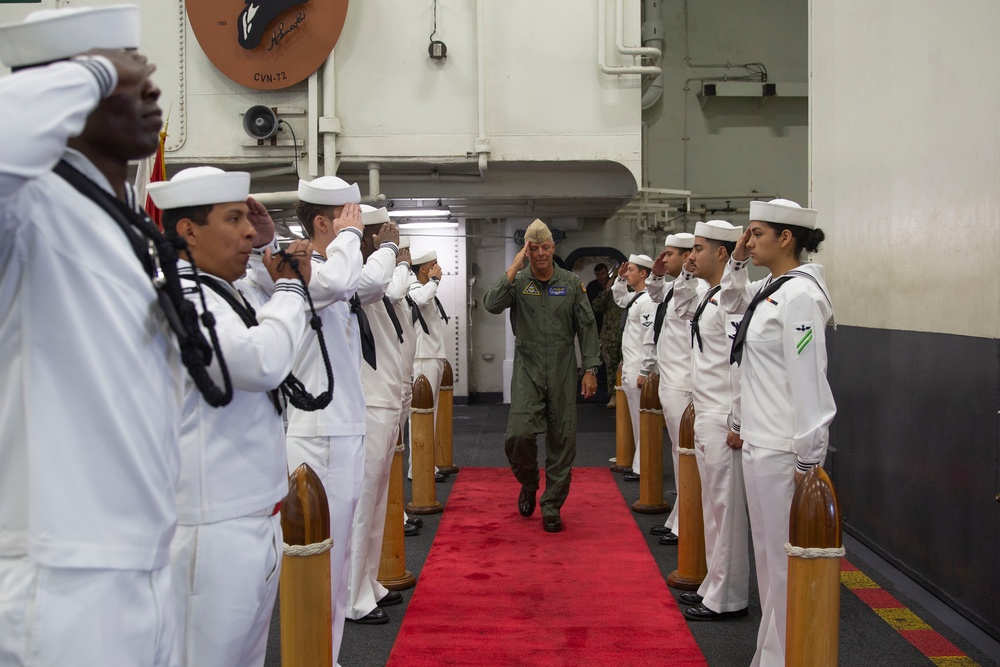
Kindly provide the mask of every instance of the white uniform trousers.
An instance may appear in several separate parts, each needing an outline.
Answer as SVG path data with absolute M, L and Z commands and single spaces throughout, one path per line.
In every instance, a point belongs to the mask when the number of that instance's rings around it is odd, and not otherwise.
M 788 540 L 789 516 L 795 485 L 796 455 L 791 452 L 767 449 L 744 442 L 742 456 L 762 616 L 756 648 L 751 667 L 783 667 L 786 663 L 784 654 L 786 631 L 788 555 L 783 547 Z
M 400 412 L 399 423 L 399 439 L 405 444 L 408 440 L 409 433 L 408 430 L 410 411 L 412 403 L 412 384 L 404 384 L 402 402 L 402 408 Z M 404 510 L 403 515 L 404 526 L 409 517 Z
M 623 390 L 626 397 L 632 426 L 635 451 L 632 467 L 632 471 L 636 474 L 641 474 L 640 467 L 640 420 L 639 416 L 641 388 L 636 386 L 636 378 L 623 374 L 622 381 Z
M 435 430 L 441 379 L 443 373 L 444 359 L 420 358 L 414 359 L 414 367 L 413 376 L 414 382 L 419 375 L 424 375 L 428 381 L 431 387 L 433 396 L 434 420 Z M 412 447 L 410 447 L 408 457 L 408 471 L 407 475 L 408 479 L 412 479 Z M 412 386 L 411 388 L 411 401 L 412 399 Z M 412 435 L 412 422 L 410 427 Z M 436 466 L 434 471 L 437 472 Z
M 234 665 L 261 667 L 264 663 L 269 626 L 278 588 L 282 558 L 282 532 L 279 514 L 268 515 L 266 510 L 258 514 L 202 525 L 179 525 L 171 544 L 171 572 L 174 588 L 177 629 L 172 664 L 178 667 L 226 667 Z
M 746 505 L 746 496 L 740 450 L 733 450 L 726 443 L 726 437 L 729 432 L 728 415 L 715 413 L 698 413 L 695 422 L 695 448 L 702 489 L 702 506 L 704 519 L 707 574 L 698 591 L 706 608 L 716 612 L 736 611 L 748 607 L 749 583 L 748 523 Z
M 679 455 L 678 451 L 680 422 L 684 412 L 691 402 L 691 392 L 667 388 L 661 381 L 658 391 L 667 432 L 671 445 L 673 472 L 676 494 L 672 509 L 664 525 L 675 534 L 679 534 L 679 520 L 678 511 L 680 500 L 679 465 Z
M 360 495 L 365 463 L 363 435 L 341 436 L 287 437 L 286 441 L 289 470 L 293 471 L 303 462 L 308 463 L 320 477 L 324 484 L 330 509 L 331 536 L 334 542 L 330 552 L 331 558 L 331 597 L 333 616 L 332 648 L 334 663 L 338 657 L 343 638 L 346 613 L 348 602 L 348 587 L 352 540 L 353 519 Z
M 26 559 L 0 557 L 0 665 L 7 667 L 63 667 L 67 665 L 133 665 L 163 667 L 169 666 L 174 636 L 174 615 L 169 566 L 152 571 L 56 568 L 37 566 Z
M 396 409 L 368 406 L 366 410 L 365 469 L 360 496 L 354 519 L 352 552 L 350 563 L 348 617 L 354 619 L 362 618 L 375 609 L 378 601 L 389 592 L 377 581 L 385 524 L 389 480 L 393 455 L 398 435 L 399 414 Z

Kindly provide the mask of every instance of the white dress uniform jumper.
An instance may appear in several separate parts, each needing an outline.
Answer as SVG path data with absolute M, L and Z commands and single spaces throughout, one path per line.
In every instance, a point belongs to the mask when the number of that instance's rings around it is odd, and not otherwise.
M 115 189 L 86 157 L 67 148 L 67 141 L 81 132 L 89 115 L 117 86 L 116 70 L 106 58 L 96 57 L 25 70 L 0 79 L 0 275 L 0 387 L 8 403 L 0 413 L 0 663 L 7 665 L 130 664 L 167 665 L 173 637 L 173 609 L 169 583 L 169 546 L 176 524 L 174 485 L 178 471 L 178 429 L 183 380 L 176 344 L 157 303 L 157 293 L 122 230 L 103 209 L 51 171 L 62 158 L 113 198 Z M 134 7 L 104 7 L 98 22 L 113 28 L 113 35 L 79 34 L 73 19 L 54 32 L 43 21 L 24 29 L 37 32 L 17 39 L 14 26 L 0 29 L 0 57 L 8 67 L 57 60 L 97 47 L 138 47 L 138 10 Z

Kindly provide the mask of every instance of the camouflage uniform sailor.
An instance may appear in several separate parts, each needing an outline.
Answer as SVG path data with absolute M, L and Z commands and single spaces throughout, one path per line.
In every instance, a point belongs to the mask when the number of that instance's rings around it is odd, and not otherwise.
M 600 314 L 603 319 L 599 334 L 599 342 L 601 358 L 607 371 L 607 388 L 610 399 L 608 407 L 615 407 L 615 385 L 618 366 L 622 359 L 621 343 L 622 339 L 622 333 L 620 322 L 622 310 L 615 301 L 610 286 L 594 298 L 592 306 L 596 315 Z
M 525 518 L 533 514 L 539 481 L 536 435 L 544 432 L 546 436 L 546 488 L 540 499 L 544 530 L 557 533 L 562 527 L 560 509 L 568 495 L 576 449 L 576 413 L 575 392 L 577 373 L 574 337 L 579 339 L 584 369 L 581 394 L 588 398 L 596 392 L 596 368 L 599 363 L 594 316 L 582 282 L 573 273 L 555 266 L 552 260 L 555 248 L 550 229 L 537 219 L 526 229 L 524 246 L 507 270 L 484 296 L 484 305 L 489 312 L 499 314 L 509 307 L 511 323 L 516 339 L 511 390 L 511 404 L 506 437 L 505 450 L 515 476 L 522 486 L 518 504 L 519 511 Z M 526 258 L 531 263 L 522 269 Z

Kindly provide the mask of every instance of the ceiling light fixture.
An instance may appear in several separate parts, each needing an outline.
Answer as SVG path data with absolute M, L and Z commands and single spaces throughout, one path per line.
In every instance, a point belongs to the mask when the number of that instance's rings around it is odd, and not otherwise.
M 449 209 L 443 208 L 439 209 L 403 209 L 389 210 L 389 217 L 406 218 L 443 218 L 450 217 L 451 213 Z
M 458 227 L 458 221 L 441 221 L 429 222 L 411 222 L 401 223 L 397 226 L 401 229 L 412 230 L 443 229 L 453 229 Z

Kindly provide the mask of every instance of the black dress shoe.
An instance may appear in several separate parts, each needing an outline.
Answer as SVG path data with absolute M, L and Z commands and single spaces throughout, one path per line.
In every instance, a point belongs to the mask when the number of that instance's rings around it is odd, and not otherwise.
M 728 612 L 716 612 L 709 609 L 702 604 L 686 608 L 684 612 L 685 617 L 689 620 L 700 621 L 716 621 L 725 620 L 733 618 L 744 617 L 748 615 L 748 608 L 744 608 L 739 610 Z
M 413 525 L 404 525 L 404 536 L 407 537 L 419 535 L 421 530 L 419 526 Z
M 397 591 L 390 591 L 383 597 L 377 601 L 377 607 L 386 607 L 395 605 L 401 603 L 403 600 L 403 596 Z
M 405 523 L 411 526 L 415 526 L 419 528 L 425 524 L 421 518 L 408 518 Z
M 389 622 L 389 616 L 385 611 L 379 608 L 376 608 L 363 617 L 356 619 L 347 618 L 348 621 L 360 624 L 385 624 Z
M 667 535 L 662 535 L 659 539 L 659 544 L 664 545 L 677 545 L 679 541 L 678 535 L 671 533 L 665 534 Z
M 441 483 L 447 481 L 448 477 L 448 475 L 439 472 L 435 472 L 435 482 L 437 483 Z
M 652 526 L 649 532 L 654 535 L 666 535 L 673 534 L 671 529 L 670 529 L 665 526 Z
M 535 489 L 530 489 L 526 486 L 522 486 L 518 500 L 518 510 L 521 516 L 528 517 L 532 515 L 534 511 L 536 503 L 535 495 L 536 491 Z
M 543 519 L 543 530 L 547 532 L 560 532 L 563 528 L 560 516 L 545 516 Z
M 623 472 L 623 479 L 626 481 L 637 481 L 640 479 L 640 475 L 631 471 Z
M 692 606 L 701 604 L 703 600 L 702 596 L 694 592 L 684 592 L 679 595 L 678 601 L 682 604 Z

